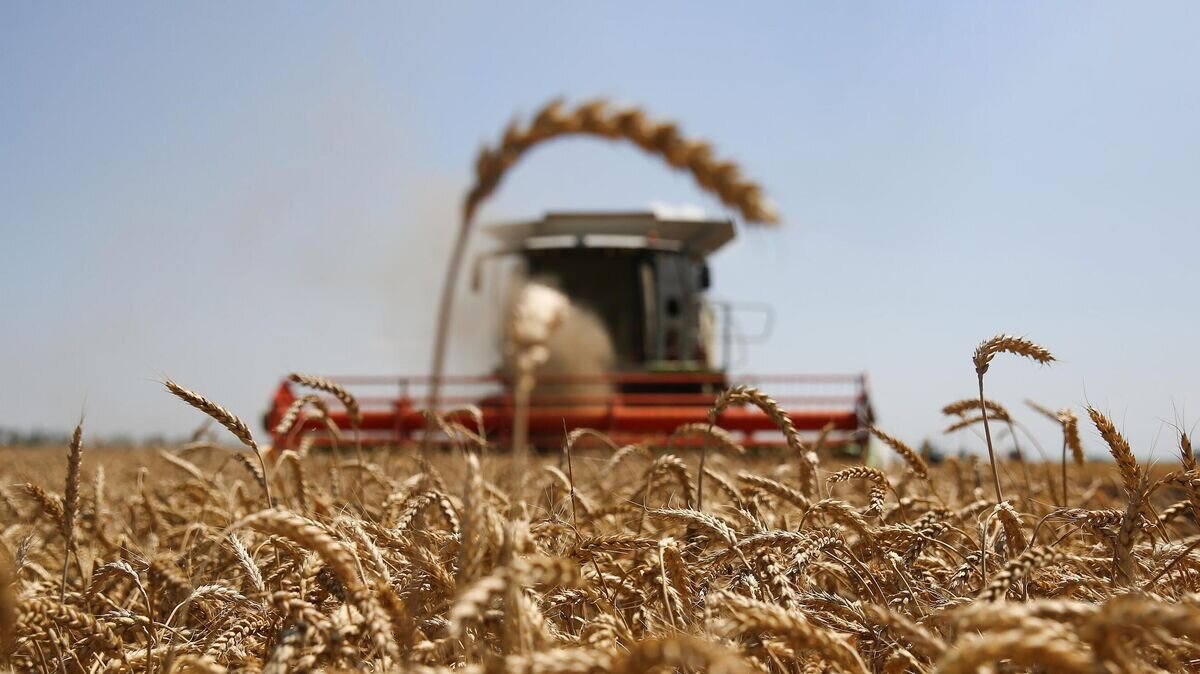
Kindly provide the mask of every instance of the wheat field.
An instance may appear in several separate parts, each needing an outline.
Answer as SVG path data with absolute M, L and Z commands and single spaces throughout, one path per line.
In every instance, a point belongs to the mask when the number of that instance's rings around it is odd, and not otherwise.
M 1200 473 L 1187 434 L 1178 435 L 1179 461 L 1144 467 L 1117 427 L 1099 410 L 1050 409 L 1034 403 L 1015 411 L 985 397 L 985 376 L 999 355 L 1050 364 L 1051 352 L 1024 338 L 1000 335 L 982 342 L 972 356 L 979 397 L 946 403 L 947 425 L 979 433 L 980 457 L 932 462 L 886 428 L 870 429 L 891 459 L 885 468 L 838 460 L 819 438 L 801 438 L 768 392 L 736 386 L 713 400 L 713 413 L 732 405 L 756 405 L 775 422 L 786 443 L 775 452 L 748 452 L 717 426 L 702 423 L 679 429 L 701 439 L 686 445 L 657 442 L 618 447 L 595 433 L 571 432 L 557 453 L 535 454 L 491 444 L 475 430 L 433 416 L 430 424 L 451 441 L 446 448 L 363 449 L 354 428 L 339 430 L 336 450 L 314 449 L 311 434 L 284 452 L 261 447 L 248 424 L 213 400 L 168 380 L 166 390 L 226 430 L 157 450 L 86 450 L 80 428 L 62 450 L 0 449 L 0 668 L 46 672 L 469 672 L 475 674 L 632 674 L 642 672 L 1113 672 L 1196 671 L 1200 666 Z M 480 153 L 440 297 L 432 374 L 443 372 L 454 291 L 475 213 L 518 160 L 537 144 L 572 134 L 631 143 L 680 171 L 750 222 L 772 223 L 776 215 L 736 163 L 715 158 L 710 144 L 681 135 L 676 125 L 598 101 L 565 110 L 555 101 Z M 992 430 L 1015 434 L 1019 416 L 1043 417 L 1061 429 L 1061 458 L 1034 464 L 997 453 Z M 331 381 L 294 373 L 291 381 L 319 392 L 301 397 L 275 432 L 285 434 L 304 413 L 325 418 L 331 405 L 342 405 L 356 424 L 358 401 Z M 1115 460 L 1087 463 L 1083 438 Z
M 1035 406 L 1027 414 L 1050 416 L 1063 430 L 1063 463 L 1026 463 L 1009 459 L 983 460 L 953 458 L 935 465 L 881 428 L 873 431 L 895 459 L 884 469 L 836 460 L 817 441 L 804 443 L 764 392 L 735 387 L 713 405 L 756 404 L 778 420 L 789 443 L 777 452 L 747 452 L 719 429 L 693 425 L 704 447 L 642 444 L 613 448 L 594 433 L 572 432 L 558 453 L 524 456 L 488 444 L 468 428 L 442 423 L 453 443 L 444 449 L 317 450 L 305 441 L 297 451 L 260 452 L 249 428 L 229 411 L 170 381 L 170 391 L 232 431 L 240 447 L 213 435 L 162 450 L 85 450 L 79 429 L 64 450 L 10 449 L 0 452 L 0 643 L 5 664 L 14 671 L 74 672 L 377 671 L 524 673 L 743 672 L 1194 671 L 1200 664 L 1199 476 L 1188 436 L 1179 435 L 1179 463 L 1143 467 L 1110 419 L 1093 409 L 1083 411 L 1096 432 L 1082 435 L 1110 451 L 1116 462 L 1084 462 L 1079 415 Z M 1008 424 L 1016 413 L 987 398 L 949 403 L 944 411 L 952 425 Z M 992 341 L 975 356 L 980 382 L 996 352 L 1040 359 L 1019 344 Z M 308 383 L 350 407 L 354 397 L 314 377 Z

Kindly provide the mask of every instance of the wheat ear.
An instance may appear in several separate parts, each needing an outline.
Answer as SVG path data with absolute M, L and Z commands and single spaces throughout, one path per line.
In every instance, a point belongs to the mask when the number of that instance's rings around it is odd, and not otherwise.
M 1000 353 L 1010 353 L 1028 358 L 1042 364 L 1046 364 L 1056 361 L 1055 356 L 1047 349 L 1025 338 L 1001 334 L 981 342 L 974 353 L 973 360 L 977 374 L 981 376 L 987 372 L 994 356 Z
M 320 556 L 346 590 L 347 597 L 361 613 L 368 634 L 375 649 L 380 653 L 395 657 L 395 642 L 387 625 L 387 619 L 376 599 L 360 580 L 356 558 L 345 546 L 320 525 L 299 515 L 282 510 L 267 510 L 249 515 L 231 525 L 225 530 L 224 535 L 228 536 L 240 528 L 247 527 L 269 534 L 287 537 Z
M 170 379 L 166 379 L 162 383 L 171 393 L 191 406 L 203 412 L 226 428 L 240 441 L 253 452 L 258 461 L 261 470 L 264 476 L 263 485 L 269 507 L 273 507 L 273 501 L 270 493 L 269 482 L 265 477 L 268 473 L 261 453 L 246 423 L 227 409 L 199 394 L 181 386 Z
M 708 413 L 710 424 L 715 426 L 721 412 L 728 407 L 736 403 L 749 402 L 766 414 L 784 436 L 789 448 L 799 461 L 800 472 L 806 495 L 816 493 L 819 488 L 819 457 L 802 442 L 788 413 L 774 400 L 755 387 L 739 385 L 722 392 Z
M 345 408 L 354 434 L 356 457 L 360 466 L 366 465 L 365 457 L 363 453 L 360 430 L 361 420 L 361 414 L 358 400 L 342 386 L 327 378 L 294 372 L 289 374 L 289 380 L 297 384 L 334 395 Z M 322 404 L 317 404 L 318 410 L 325 412 L 324 421 L 332 436 L 337 440 L 337 428 L 328 415 Z M 356 482 L 358 494 L 361 498 L 362 482 L 362 475 L 360 471 Z
M 1089 406 L 1087 411 L 1093 423 L 1108 446 L 1119 470 L 1127 495 L 1134 495 L 1142 478 L 1142 470 L 1133 454 L 1130 446 L 1125 438 L 1116 428 L 1110 419 L 1095 409 Z
M 982 665 L 1001 660 L 1011 661 L 1014 665 L 1036 666 L 1065 674 L 1085 674 L 1096 671 L 1089 653 L 1075 639 L 1065 639 L 1062 631 L 1057 629 L 1038 629 L 1047 621 L 1035 621 L 1040 624 L 977 636 L 966 636 L 955 643 L 954 647 L 937 663 L 936 671 L 945 674 L 965 674 L 979 671 Z
M 737 210 L 750 222 L 775 224 L 778 216 L 765 201 L 757 184 L 742 177 L 740 168 L 735 162 L 714 158 L 710 143 L 682 136 L 676 124 L 668 121 L 653 121 L 639 108 L 614 109 L 604 99 L 587 102 L 565 112 L 561 101 L 555 100 L 544 106 L 524 129 L 515 123 L 510 124 L 497 147 L 482 149 L 476 161 L 476 182 L 468 192 L 463 205 L 464 220 L 470 221 L 481 203 L 491 195 L 509 170 L 532 148 L 551 139 L 574 135 L 586 135 L 611 140 L 625 140 L 664 160 L 671 167 L 689 172 L 703 189 L 712 193 L 728 206 Z
M 68 456 L 68 467 L 64 493 L 62 529 L 65 537 L 65 547 L 60 592 L 60 601 L 65 601 L 68 571 L 71 553 L 74 546 L 74 529 L 75 519 L 79 505 L 79 495 L 80 473 L 83 444 L 82 439 L 82 419 L 74 430 L 70 444 Z
M 950 403 L 942 408 L 942 413 L 948 416 L 952 415 L 963 416 L 968 412 L 979 409 L 981 405 L 981 401 L 974 398 L 969 398 Z M 1008 418 L 1010 416 L 1007 410 L 1000 404 L 991 400 L 987 400 L 982 403 L 989 411 L 995 415 Z
M 872 425 L 869 431 L 900 455 L 917 477 L 921 479 L 928 479 L 928 466 L 924 459 L 918 453 L 905 443 Z
M 361 412 L 357 399 L 342 386 L 327 378 L 293 372 L 287 377 L 294 383 L 331 394 L 346 408 L 351 425 L 356 428 L 361 424 Z

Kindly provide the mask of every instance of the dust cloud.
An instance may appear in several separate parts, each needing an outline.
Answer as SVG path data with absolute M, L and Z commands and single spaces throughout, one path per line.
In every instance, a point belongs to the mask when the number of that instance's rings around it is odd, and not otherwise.
M 533 393 L 534 399 L 549 402 L 551 398 L 575 402 L 600 404 L 606 401 L 612 390 L 610 383 L 597 379 L 612 370 L 616 360 L 613 343 L 601 319 L 588 308 L 572 301 L 558 289 L 553 278 L 544 276 L 527 278 L 517 271 L 512 277 L 506 314 L 509 318 L 505 341 L 503 371 L 510 376 L 516 373 L 522 347 L 537 349 L 534 372 L 537 381 Z M 561 381 L 571 377 L 580 377 L 584 381 Z

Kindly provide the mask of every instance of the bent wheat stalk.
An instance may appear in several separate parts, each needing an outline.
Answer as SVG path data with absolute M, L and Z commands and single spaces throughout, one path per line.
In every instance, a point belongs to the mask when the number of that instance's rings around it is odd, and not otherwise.
M 362 420 L 359 404 L 356 398 L 342 386 L 327 378 L 300 373 L 291 372 L 288 379 L 296 384 L 331 394 L 344 406 L 353 432 L 357 459 L 360 466 L 365 466 L 366 462 L 363 454 L 360 429 Z M 329 418 L 323 407 L 319 405 L 318 409 L 325 412 L 325 419 L 331 435 L 336 436 L 336 426 Z M 358 486 L 361 491 L 361 474 L 360 472 Z
M 264 476 L 263 487 L 269 507 L 274 507 L 274 503 L 270 493 L 269 480 L 264 478 L 268 475 L 264 460 L 258 446 L 245 422 L 225 408 L 197 393 L 181 386 L 170 379 L 166 379 L 162 383 L 171 393 L 191 406 L 203 412 L 226 428 L 244 445 L 252 451 L 257 459 Z
M 710 143 L 683 136 L 674 122 L 651 120 L 638 108 L 613 109 L 605 100 L 587 102 L 565 112 L 561 101 L 555 99 L 543 107 L 525 127 L 511 123 L 497 146 L 482 148 L 475 164 L 476 180 L 464 198 L 461 220 L 446 269 L 438 310 L 428 403 L 429 410 L 434 410 L 439 399 L 441 378 L 444 370 L 450 316 L 455 291 L 475 215 L 479 207 L 496 189 L 503 178 L 528 151 L 547 141 L 568 136 L 588 136 L 628 142 L 661 159 L 672 167 L 689 173 L 700 187 L 740 213 L 749 224 L 776 224 L 777 215 L 764 198 L 758 184 L 743 177 L 736 162 L 715 158 Z
M 979 407 L 984 426 L 986 442 L 993 475 L 996 503 L 1002 503 L 1003 499 L 997 465 L 988 420 L 988 407 L 984 392 L 984 377 L 994 356 L 1000 353 L 1010 353 L 1032 359 L 1043 364 L 1052 362 L 1056 359 L 1048 350 L 1027 339 L 1008 335 L 1000 334 L 980 343 L 973 355 L 973 361 L 977 375 L 980 402 Z

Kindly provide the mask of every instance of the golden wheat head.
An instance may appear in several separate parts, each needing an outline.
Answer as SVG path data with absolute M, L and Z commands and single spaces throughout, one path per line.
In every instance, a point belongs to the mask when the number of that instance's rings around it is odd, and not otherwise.
M 240 441 L 246 446 L 257 452 L 257 445 L 247 424 L 227 409 L 199 394 L 183 387 L 168 378 L 163 383 L 167 390 L 191 406 L 205 413 L 228 430 Z
M 927 479 L 929 475 L 928 465 L 920 455 L 904 442 L 884 432 L 875 426 L 870 426 L 870 432 L 895 451 L 906 463 L 918 478 Z
M 293 372 L 288 376 L 289 380 L 297 384 L 329 393 L 338 399 L 346 409 L 352 426 L 357 427 L 361 424 L 361 415 L 358 400 L 342 386 L 327 378 Z
M 1056 360 L 1052 353 L 1047 349 L 1027 339 L 1004 334 L 1000 334 L 982 342 L 974 352 L 973 359 L 977 374 L 981 376 L 986 373 L 994 356 L 1000 353 L 1010 353 L 1028 358 L 1042 364 L 1047 364 Z
M 1135 457 L 1128 442 L 1109 418 L 1089 405 L 1087 412 L 1101 436 L 1109 447 L 1122 478 L 1122 482 L 1128 495 L 1136 492 L 1143 476 L 1142 469 Z
M 715 195 L 725 204 L 741 213 L 747 222 L 769 224 L 777 223 L 777 215 L 764 199 L 761 188 L 755 183 L 744 178 L 737 163 L 716 158 L 709 143 L 683 136 L 674 122 L 652 120 L 639 108 L 614 109 L 604 99 L 587 102 L 565 111 L 561 101 L 555 100 L 544 106 L 527 125 L 510 124 L 497 146 L 482 149 L 475 164 L 476 181 L 467 194 L 463 206 L 464 221 L 471 221 L 478 207 L 498 186 L 505 174 L 530 149 L 552 139 L 574 135 L 588 135 L 610 140 L 625 140 L 660 158 L 672 167 L 690 173 L 701 188 Z

